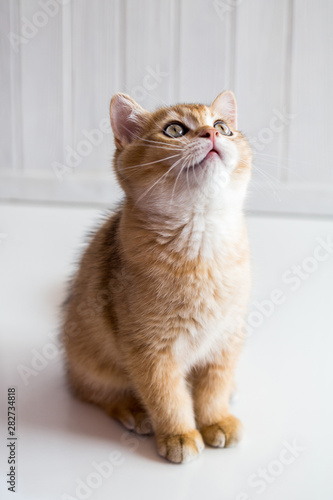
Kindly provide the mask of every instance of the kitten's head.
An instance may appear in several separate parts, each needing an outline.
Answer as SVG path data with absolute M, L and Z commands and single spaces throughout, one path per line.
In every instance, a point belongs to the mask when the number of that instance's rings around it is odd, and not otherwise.
M 242 204 L 250 174 L 251 152 L 245 137 L 237 129 L 237 114 L 235 97 L 231 91 L 225 91 L 220 94 L 210 106 L 199 104 L 179 104 L 174 106 L 161 108 L 153 112 L 148 112 L 126 94 L 116 94 L 111 100 L 111 120 L 116 146 L 114 165 L 118 179 L 126 194 L 136 205 L 142 208 L 169 213 L 179 209 L 206 208 L 219 208 L 231 202 Z

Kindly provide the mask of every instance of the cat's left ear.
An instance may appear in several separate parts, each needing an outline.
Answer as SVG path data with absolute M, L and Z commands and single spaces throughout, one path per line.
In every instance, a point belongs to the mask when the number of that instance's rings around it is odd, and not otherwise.
M 212 107 L 216 113 L 220 115 L 220 117 L 225 119 L 227 123 L 234 129 L 237 129 L 237 106 L 235 97 L 232 91 L 224 91 L 220 94 L 219 94 L 212 104 L 211 108 Z
M 117 93 L 119 94 L 114 95 L 111 101 L 110 110 L 111 125 L 113 130 L 115 142 L 118 149 L 123 149 L 128 144 L 138 137 L 145 123 L 148 113 L 137 103 L 129 96 L 125 94 Z

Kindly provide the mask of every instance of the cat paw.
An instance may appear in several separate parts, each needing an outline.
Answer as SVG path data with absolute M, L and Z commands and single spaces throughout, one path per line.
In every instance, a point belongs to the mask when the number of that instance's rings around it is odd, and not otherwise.
M 230 447 L 236 444 L 241 440 L 242 436 L 242 432 L 243 428 L 241 422 L 237 418 L 232 415 L 228 415 L 218 422 L 214 424 L 203 426 L 200 430 L 204 440 L 210 446 L 222 448 L 226 447 Z
M 121 423 L 128 429 L 142 435 L 148 435 L 153 433 L 153 428 L 150 417 L 146 410 L 135 396 L 131 395 L 123 396 L 121 397 L 114 397 L 115 401 L 104 403 L 100 403 L 100 405 L 106 412 L 109 416 L 117 420 Z
M 116 416 L 127 429 L 135 432 L 141 435 L 148 435 L 153 434 L 153 429 L 151 421 L 147 413 L 143 411 L 136 411 L 138 412 L 128 410 L 124 410 Z
M 158 451 L 161 456 L 174 463 L 186 463 L 194 459 L 201 453 L 204 448 L 204 443 L 201 435 L 196 429 L 188 433 L 175 435 L 161 436 L 157 437 L 157 441 Z

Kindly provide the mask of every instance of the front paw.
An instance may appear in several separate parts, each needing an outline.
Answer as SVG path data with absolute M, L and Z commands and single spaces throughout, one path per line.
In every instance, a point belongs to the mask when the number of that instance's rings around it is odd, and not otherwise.
M 157 439 L 158 452 L 163 457 L 174 463 L 185 463 L 191 461 L 199 455 L 204 448 L 204 443 L 201 435 L 196 429 L 190 432 L 182 434 L 162 436 L 158 436 Z
M 221 420 L 214 424 L 203 426 L 200 430 L 205 442 L 209 445 L 215 447 L 223 448 L 232 446 L 236 444 L 241 440 L 243 428 L 241 422 L 237 418 L 232 415 L 228 415 L 222 418 Z

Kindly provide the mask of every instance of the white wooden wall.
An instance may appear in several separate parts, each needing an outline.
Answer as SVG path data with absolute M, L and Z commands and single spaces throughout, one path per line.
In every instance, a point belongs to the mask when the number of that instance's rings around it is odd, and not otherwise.
M 110 167 L 113 149 L 112 136 L 108 123 L 109 102 L 113 93 L 124 90 L 149 109 L 181 101 L 210 103 L 221 90 L 229 88 L 234 90 L 239 103 L 239 124 L 253 144 L 255 166 L 248 206 L 251 210 L 333 215 L 333 0 L 22 0 L 0 0 L 1 38 L 0 58 L 1 70 L 0 137 L 0 199 L 110 204 L 120 195 Z

